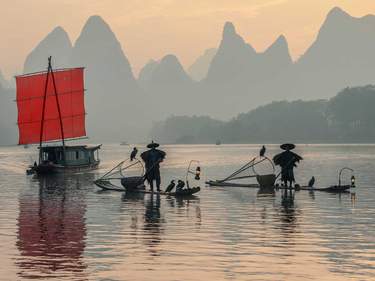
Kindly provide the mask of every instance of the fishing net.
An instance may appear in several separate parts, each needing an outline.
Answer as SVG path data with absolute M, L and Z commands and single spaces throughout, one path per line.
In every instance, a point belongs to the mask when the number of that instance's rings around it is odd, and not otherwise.
M 255 175 L 259 176 L 276 174 L 275 173 L 275 167 L 273 163 L 269 158 L 265 157 L 258 157 L 256 158 L 255 159 L 255 163 L 257 163 L 252 166 L 252 171 Z
M 96 180 L 97 183 L 102 184 L 104 183 L 108 185 L 111 183 L 111 187 L 115 187 L 120 188 L 129 186 L 131 188 L 135 187 L 143 183 L 144 176 L 145 172 L 141 161 L 137 159 L 132 160 L 128 159 L 121 162 L 101 177 L 100 179 Z
M 222 180 L 223 182 L 228 181 L 235 181 L 233 180 L 240 181 L 250 178 L 254 178 L 265 175 L 273 175 L 275 172 L 275 168 L 272 161 L 269 158 L 265 157 L 255 157 L 250 161 L 234 172 L 226 178 Z

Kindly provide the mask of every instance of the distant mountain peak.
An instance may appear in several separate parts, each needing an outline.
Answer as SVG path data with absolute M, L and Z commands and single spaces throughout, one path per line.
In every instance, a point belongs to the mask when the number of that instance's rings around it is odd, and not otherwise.
M 275 43 L 278 43 L 288 45 L 286 37 L 282 34 L 276 39 Z
M 172 64 L 176 65 L 180 65 L 180 63 L 178 59 L 175 55 L 171 54 L 167 54 L 169 55 L 165 55 L 160 61 L 160 64 L 168 64 L 172 65 Z
M 138 80 L 141 86 L 143 87 L 147 86 L 147 85 L 152 78 L 153 73 L 154 71 L 157 67 L 159 63 L 156 61 L 152 59 L 150 59 L 143 67 L 140 71 L 138 76 Z
M 280 35 L 267 49 L 265 52 L 265 53 L 272 52 L 276 50 L 280 50 L 285 51 L 288 53 L 289 53 L 289 48 L 287 40 L 284 35 Z
M 37 46 L 34 50 L 41 47 L 51 43 L 52 42 L 56 42 L 56 44 L 62 44 L 67 46 L 71 48 L 72 46 L 72 44 L 68 34 L 61 26 L 57 26 L 49 33 L 47 35 Z
M 281 68 L 282 68 L 292 63 L 292 59 L 290 55 L 288 43 L 284 35 L 280 35 L 272 44 L 263 54 L 264 58 L 268 60 L 270 65 L 274 65 L 273 68 L 276 68 L 276 64 L 277 65 Z
M 237 33 L 233 23 L 229 22 L 226 22 L 223 29 L 223 34 L 221 42 L 217 52 L 212 61 L 209 68 L 206 79 L 210 81 L 218 81 L 223 82 L 227 80 L 238 79 L 238 75 L 245 72 L 248 69 L 252 67 L 252 63 L 257 59 L 257 53 L 253 47 L 249 44 Z
M 329 51 L 332 56 L 337 56 L 337 53 L 344 50 L 356 48 L 357 42 L 372 40 L 372 35 L 375 30 L 375 16 L 371 15 L 368 15 L 364 17 L 353 17 L 339 7 L 334 7 L 328 14 L 320 29 L 317 37 L 315 41 L 302 57 L 306 57 L 312 50 Z M 371 45 L 368 43 L 361 46 L 364 48 Z
M 44 45 L 47 44 L 52 41 L 58 40 L 57 44 L 58 43 L 66 45 L 71 48 L 72 46 L 72 44 L 68 34 L 61 26 L 58 26 L 52 30 L 39 44 L 38 46 Z
M 102 17 L 98 15 L 93 15 L 91 16 L 87 19 L 86 24 L 102 24 L 106 25 L 106 23 Z
M 243 48 L 247 49 L 247 52 L 254 54 L 256 53 L 255 49 L 249 44 L 245 42 L 245 40 L 236 32 L 236 28 L 232 22 L 226 22 L 223 29 L 223 34 L 221 43 L 218 50 L 219 53 L 224 50 L 228 48 L 230 49 L 234 48 L 238 48 L 242 49 Z
M 276 49 L 288 50 L 287 51 L 289 54 L 289 48 L 288 43 L 284 35 L 280 35 L 272 44 L 265 52 L 270 52 Z
M 169 55 L 164 56 L 157 65 L 150 65 L 150 68 L 153 68 L 152 79 L 153 83 L 159 84 L 159 83 L 163 84 L 187 82 L 191 81 L 190 77 L 188 76 L 180 62 L 176 56 L 172 54 L 167 54 Z
M 188 73 L 192 79 L 196 81 L 200 81 L 206 77 L 210 65 L 213 59 L 217 52 L 217 48 L 209 48 L 211 49 L 206 49 L 202 55 L 198 57 L 188 69 Z
M 109 39 L 112 40 L 115 36 L 109 25 L 105 22 L 103 18 L 97 15 L 93 15 L 95 16 L 90 16 L 86 22 L 82 30 L 80 37 L 84 37 L 87 36 L 91 37 L 96 38 L 104 43 L 103 40 Z
M 234 24 L 231 22 L 226 22 L 224 26 L 223 33 L 223 37 L 228 36 L 236 35 L 237 34 L 236 31 Z
M 329 12 L 327 16 L 327 18 L 331 18 L 344 17 L 353 17 L 351 16 L 345 11 L 339 7 L 335 6 L 337 7 L 332 8 Z
M 344 25 L 349 24 L 353 21 L 357 19 L 353 17 L 340 8 L 339 7 L 335 7 L 329 11 L 323 24 L 321 27 L 320 31 L 323 31 L 327 29 L 336 28 L 344 28 Z
M 52 56 L 53 65 L 56 69 L 56 67 L 64 67 L 68 65 L 69 56 L 72 48 L 72 44 L 68 34 L 62 27 L 58 26 L 51 31 L 32 51 L 27 57 L 25 61 L 24 68 L 24 73 L 31 72 L 39 71 L 45 69 L 47 65 L 47 60 L 48 56 Z
M 170 76 L 171 75 L 178 73 L 181 77 L 188 78 L 188 76 L 185 71 L 182 65 L 176 56 L 172 54 L 167 54 L 169 55 L 164 56 L 160 61 L 157 68 L 159 73 L 161 71 L 166 73 L 169 72 L 170 72 Z

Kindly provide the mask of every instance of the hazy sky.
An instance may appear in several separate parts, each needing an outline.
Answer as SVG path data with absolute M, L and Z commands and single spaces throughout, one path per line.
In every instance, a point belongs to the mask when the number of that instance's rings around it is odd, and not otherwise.
M 2 37 L 0 47 L 0 69 L 7 77 L 21 70 L 26 56 L 37 43 L 56 26 L 60 25 L 70 34 L 71 40 L 75 40 L 88 17 L 95 14 L 102 16 L 116 34 L 132 66 L 135 73 L 151 58 L 159 59 L 166 54 L 172 53 L 177 55 L 185 67 L 189 66 L 194 60 L 199 55 L 207 48 L 218 46 L 225 21 L 232 21 L 241 35 L 258 50 L 263 50 L 275 40 L 279 34 L 283 34 L 287 37 L 293 58 L 299 57 L 314 39 L 328 11 L 335 6 L 339 6 L 354 16 L 362 16 L 370 13 L 375 15 L 375 0 L 10 0 L 0 0 L 1 4 L 0 15 L 0 33 Z

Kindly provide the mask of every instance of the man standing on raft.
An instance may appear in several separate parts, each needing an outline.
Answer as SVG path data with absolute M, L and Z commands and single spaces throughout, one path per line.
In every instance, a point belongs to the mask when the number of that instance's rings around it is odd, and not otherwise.
M 157 191 L 160 192 L 160 185 L 161 181 L 160 174 L 160 168 L 159 163 L 163 161 L 166 155 L 164 151 L 156 149 L 159 145 L 160 144 L 152 142 L 146 146 L 150 149 L 142 153 L 141 156 L 142 159 L 145 163 L 146 173 L 146 178 L 150 186 L 152 192 L 153 190 L 153 183 L 154 179 L 156 181 Z
M 281 168 L 281 179 L 285 186 L 287 187 L 289 181 L 289 187 L 292 187 L 292 183 L 295 182 L 294 173 L 293 169 L 298 166 L 297 165 L 296 163 L 301 161 L 303 158 L 295 153 L 291 151 L 295 148 L 294 144 L 287 143 L 280 146 L 281 149 L 285 150 L 285 151 L 281 153 L 274 156 L 273 160 L 275 164 L 280 166 Z

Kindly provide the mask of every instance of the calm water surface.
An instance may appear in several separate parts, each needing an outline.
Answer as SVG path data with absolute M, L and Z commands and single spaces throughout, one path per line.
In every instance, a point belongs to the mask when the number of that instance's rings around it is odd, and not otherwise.
M 204 187 L 203 180 L 223 178 L 258 153 L 259 146 L 254 145 L 188 146 L 165 146 L 168 157 L 162 166 L 164 184 L 168 183 L 171 178 L 184 177 L 189 160 L 200 159 L 203 170 L 202 190 L 196 197 L 186 200 L 155 196 L 129 196 L 114 192 L 103 192 L 91 183 L 94 179 L 128 155 L 131 147 L 107 144 L 102 150 L 102 168 L 94 173 L 39 180 L 25 174 L 25 168 L 35 156 L 35 148 L 25 149 L 20 147 L 0 148 L 0 183 L 2 194 L 0 198 L 0 280 L 26 280 L 30 279 L 65 280 L 375 280 L 375 146 L 367 145 L 300 145 L 297 150 L 305 158 L 296 172 L 297 181 L 304 185 L 313 174 L 317 179 L 316 186 L 326 186 L 337 183 L 338 170 L 345 165 L 356 170 L 357 188 L 350 193 L 341 195 L 302 191 L 296 193 L 294 201 L 283 202 L 279 191 L 274 194 L 260 194 L 257 189 L 239 188 L 216 188 Z M 270 156 L 278 152 L 277 146 L 269 146 L 267 152 Z M 343 180 L 350 178 L 348 173 Z

